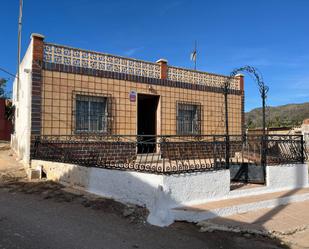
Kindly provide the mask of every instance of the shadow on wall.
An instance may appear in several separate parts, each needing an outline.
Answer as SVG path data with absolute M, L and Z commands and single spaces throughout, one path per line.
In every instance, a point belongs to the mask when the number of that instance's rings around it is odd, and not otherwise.
M 27 165 L 29 162 L 27 157 L 26 159 L 26 151 L 25 146 L 20 144 L 21 143 L 18 143 L 19 140 L 14 136 L 16 135 L 12 135 L 11 138 L 11 147 L 16 154 L 17 154 L 18 158 L 18 160 L 23 160 Z
M 305 164 L 299 163 L 301 164 L 293 164 L 275 165 L 267 166 L 266 171 L 267 176 L 266 180 L 267 182 L 267 186 L 269 186 L 273 187 L 277 189 L 288 189 L 286 188 L 292 189 L 306 187 L 308 187 L 308 166 Z
M 184 174 L 168 176 L 130 171 L 124 171 L 78 166 L 71 164 L 33 160 L 31 168 L 42 167 L 48 179 L 84 189 L 88 192 L 126 203 L 131 203 L 146 207 L 150 213 L 148 218 L 148 222 L 154 225 L 163 226 L 169 225 L 174 222 L 174 217 L 170 209 L 188 204 L 193 201 L 201 202 L 209 199 L 226 195 L 230 189 L 230 176 L 228 170 L 213 171 L 209 172 Z M 205 182 L 209 182 L 209 186 L 205 185 Z
M 289 176 L 292 180 L 293 178 L 293 185 L 294 189 L 279 197 L 281 198 L 286 197 L 284 198 L 291 199 L 291 195 L 295 194 L 299 189 L 300 188 L 305 186 L 306 188 L 308 185 L 308 178 L 304 177 L 303 173 L 304 174 L 308 174 L 308 170 L 307 168 L 307 172 L 295 171 L 296 170 L 292 171 L 294 173 Z M 279 213 L 287 207 L 284 205 L 278 205 L 270 210 L 264 215 L 255 220 L 254 223 L 265 223 L 271 219 L 277 214 Z M 286 165 L 282 166 L 278 165 L 279 166 L 270 166 L 273 167 L 292 167 L 292 165 Z M 307 182 L 304 181 L 306 178 Z M 280 204 L 279 202 L 278 200 L 278 204 Z

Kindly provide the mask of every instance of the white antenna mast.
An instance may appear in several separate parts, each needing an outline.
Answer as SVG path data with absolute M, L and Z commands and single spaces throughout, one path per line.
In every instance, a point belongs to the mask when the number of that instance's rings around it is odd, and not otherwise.
M 195 44 L 194 49 L 191 54 L 191 60 L 194 61 L 194 70 L 196 70 L 196 66 L 197 56 L 197 41 L 195 41 Z

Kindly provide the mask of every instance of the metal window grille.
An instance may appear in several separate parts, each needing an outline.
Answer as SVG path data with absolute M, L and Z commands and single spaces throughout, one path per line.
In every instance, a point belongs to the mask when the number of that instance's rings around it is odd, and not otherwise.
M 177 103 L 177 134 L 180 135 L 194 135 L 201 134 L 201 105 L 199 104 L 185 103 Z
M 77 94 L 75 100 L 75 133 L 108 133 L 110 124 L 109 126 L 110 115 L 108 109 L 108 97 L 96 96 L 90 96 Z

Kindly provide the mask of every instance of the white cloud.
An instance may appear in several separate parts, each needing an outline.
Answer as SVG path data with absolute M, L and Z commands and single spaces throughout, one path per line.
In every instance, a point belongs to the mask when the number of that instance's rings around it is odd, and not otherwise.
M 143 49 L 143 47 L 135 47 L 137 48 L 132 48 L 125 51 L 124 52 L 125 55 L 128 56 L 133 56 L 137 52 Z

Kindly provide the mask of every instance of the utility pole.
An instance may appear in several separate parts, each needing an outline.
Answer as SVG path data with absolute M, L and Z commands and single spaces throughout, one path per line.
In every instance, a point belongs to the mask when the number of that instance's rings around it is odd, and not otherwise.
M 17 60 L 17 85 L 16 89 L 17 101 L 19 100 L 19 96 L 20 80 L 20 70 L 21 54 L 21 39 L 22 21 L 22 14 L 23 4 L 23 0 L 20 0 L 19 3 L 19 11 L 18 28 L 18 43 Z

